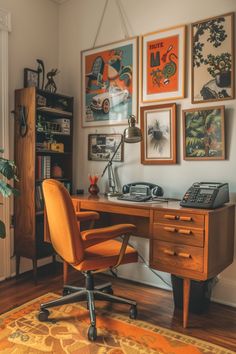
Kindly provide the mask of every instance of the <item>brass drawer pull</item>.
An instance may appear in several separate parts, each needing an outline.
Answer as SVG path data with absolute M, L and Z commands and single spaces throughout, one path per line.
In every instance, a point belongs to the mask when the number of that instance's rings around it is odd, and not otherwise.
M 173 220 L 175 220 L 179 217 L 174 216 L 176 215 L 165 214 L 164 217 L 166 219 Z
M 177 255 L 183 258 L 191 258 L 191 254 L 186 253 L 182 252 L 178 253 Z
M 164 230 L 171 232 L 176 232 L 176 229 L 173 227 L 164 227 Z
M 180 216 L 179 219 L 181 221 L 192 221 L 192 217 L 188 216 Z
M 175 256 L 177 254 L 175 252 L 167 249 L 166 250 L 165 248 L 164 253 L 171 256 Z
M 180 229 L 179 228 L 178 233 L 182 234 L 189 235 L 193 232 L 192 231 L 187 229 Z

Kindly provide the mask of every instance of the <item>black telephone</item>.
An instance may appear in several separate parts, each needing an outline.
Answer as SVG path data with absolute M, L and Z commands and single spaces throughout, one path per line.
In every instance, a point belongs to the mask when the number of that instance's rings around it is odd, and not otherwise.
M 159 186 L 155 184 L 144 182 L 136 182 L 132 183 L 126 184 L 123 187 L 122 191 L 124 194 L 116 199 L 122 200 L 133 201 L 138 201 L 142 202 L 150 199 L 153 197 L 159 196 L 163 196 L 164 193 L 162 188 Z
M 203 182 L 196 182 L 188 189 L 184 195 L 182 201 L 181 199 L 180 205 L 184 207 L 200 208 L 209 209 L 213 209 L 221 206 L 225 203 L 229 202 L 229 188 L 228 183 Z

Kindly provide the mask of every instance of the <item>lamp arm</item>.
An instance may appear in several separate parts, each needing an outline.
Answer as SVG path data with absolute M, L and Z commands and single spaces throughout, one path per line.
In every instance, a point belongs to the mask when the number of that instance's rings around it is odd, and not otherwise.
M 123 142 L 123 139 L 121 139 L 121 140 L 117 146 L 112 156 L 105 167 L 102 173 L 101 177 L 103 177 L 103 176 L 105 173 L 108 167 L 112 165 L 112 162 L 116 154 L 120 147 Z

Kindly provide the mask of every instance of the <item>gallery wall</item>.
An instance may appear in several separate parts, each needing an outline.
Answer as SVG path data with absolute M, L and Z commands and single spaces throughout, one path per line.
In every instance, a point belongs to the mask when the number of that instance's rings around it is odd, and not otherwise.
M 184 99 L 174 101 L 177 105 L 177 165 L 142 165 L 140 161 L 140 144 L 125 144 L 124 163 L 114 163 L 115 169 L 119 176 L 121 185 L 131 182 L 142 181 L 156 183 L 162 186 L 167 197 L 181 198 L 186 189 L 195 181 L 216 181 L 229 183 L 232 201 L 236 200 L 236 168 L 234 154 L 236 150 L 236 124 L 235 120 L 236 100 L 219 102 L 225 105 L 226 143 L 226 159 L 222 161 L 183 161 L 181 111 L 185 109 L 209 106 L 209 103 L 191 105 L 190 91 L 191 87 L 190 38 L 190 23 L 211 17 L 236 11 L 236 5 L 235 0 L 199 0 L 194 2 L 186 0 L 167 0 L 163 2 L 154 0 L 121 0 L 123 13 L 130 37 L 139 35 L 183 24 L 187 24 L 186 67 L 186 95 Z M 105 164 L 99 161 L 88 161 L 87 154 L 88 133 L 122 133 L 126 126 L 114 126 L 86 128 L 81 128 L 81 51 L 95 46 L 99 46 L 125 38 L 125 33 L 117 5 L 116 0 L 109 0 L 108 5 L 97 37 L 98 30 L 106 0 L 69 0 L 59 7 L 59 66 L 61 73 L 59 80 L 59 84 L 62 91 L 75 97 L 75 113 L 74 178 L 74 189 L 81 188 L 87 190 L 89 185 L 88 174 L 93 173 L 101 174 Z M 217 301 L 236 306 L 235 292 L 236 288 L 236 261 L 219 276 L 219 283 L 214 287 L 213 298 Z M 167 286 L 152 273 L 141 262 L 138 267 L 131 266 L 119 271 L 119 275 L 162 287 Z M 148 258 L 148 240 L 138 239 L 132 241 L 146 260 Z M 98 181 L 101 193 L 107 189 L 107 175 Z M 163 274 L 162 275 L 169 283 L 169 275 Z M 219 105 L 218 101 L 211 104 L 211 106 Z M 139 99 L 139 106 L 144 106 Z

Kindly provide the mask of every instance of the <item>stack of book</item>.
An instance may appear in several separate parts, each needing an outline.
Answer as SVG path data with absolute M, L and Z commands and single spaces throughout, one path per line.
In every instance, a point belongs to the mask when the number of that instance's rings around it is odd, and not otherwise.
M 43 211 L 44 207 L 44 202 L 42 188 L 41 184 L 37 184 L 36 187 L 36 191 L 35 196 L 36 200 L 35 201 L 36 207 L 36 211 Z
M 51 176 L 51 156 L 37 156 L 37 178 L 40 179 L 50 178 Z

